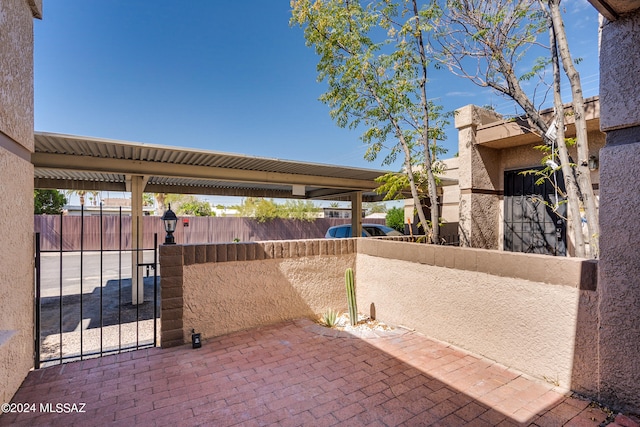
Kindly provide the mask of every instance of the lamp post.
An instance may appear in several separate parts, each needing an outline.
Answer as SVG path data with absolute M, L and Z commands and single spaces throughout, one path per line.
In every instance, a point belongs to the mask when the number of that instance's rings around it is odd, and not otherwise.
M 178 218 L 175 214 L 171 209 L 169 203 L 169 210 L 165 211 L 161 219 L 164 223 L 164 227 L 167 234 L 165 238 L 164 244 L 175 244 L 175 239 L 173 235 L 175 231 Z

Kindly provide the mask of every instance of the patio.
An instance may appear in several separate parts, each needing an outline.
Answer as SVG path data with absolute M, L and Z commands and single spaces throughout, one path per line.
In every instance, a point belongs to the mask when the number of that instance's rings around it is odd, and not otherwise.
M 166 349 L 155 348 L 66 364 L 31 372 L 14 397 L 13 402 L 36 404 L 35 412 L 0 415 L 0 425 L 214 425 L 219 426 L 242 425 L 378 425 L 474 425 L 478 426 L 539 425 L 597 426 L 612 419 L 600 408 L 581 398 L 568 396 L 551 385 L 534 380 L 508 368 L 401 328 L 379 335 L 357 336 L 324 328 L 305 318 L 225 335 L 205 341 L 199 350 L 187 345 Z M 57 403 L 83 406 L 84 413 L 43 413 L 46 402 L 55 410 Z

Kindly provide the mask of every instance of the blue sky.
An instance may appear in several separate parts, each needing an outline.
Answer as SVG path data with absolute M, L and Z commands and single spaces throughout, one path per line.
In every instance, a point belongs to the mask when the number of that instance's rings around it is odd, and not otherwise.
M 277 158 L 378 169 L 400 169 L 399 162 L 390 167 L 364 160 L 365 147 L 359 139 L 360 132 L 338 128 L 330 118 L 328 107 L 317 100 L 325 87 L 316 81 L 317 58 L 313 50 L 306 47 L 301 28 L 289 26 L 290 9 L 288 0 L 248 0 L 244 1 L 180 0 L 133 1 L 129 0 L 44 0 L 44 20 L 35 22 L 35 130 L 203 149 Z M 572 53 L 584 60 L 579 66 L 586 96 L 596 95 L 598 90 L 597 43 L 598 20 L 596 11 L 584 0 L 568 0 L 563 3 Z M 512 103 L 442 71 L 431 71 L 430 95 L 450 110 L 472 103 L 479 105 L 494 104 L 498 112 L 513 113 Z M 451 157 L 458 151 L 455 129 L 450 124 L 445 145 Z

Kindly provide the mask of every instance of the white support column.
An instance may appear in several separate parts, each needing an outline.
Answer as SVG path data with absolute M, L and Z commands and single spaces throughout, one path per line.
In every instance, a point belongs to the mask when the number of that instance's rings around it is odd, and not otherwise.
M 351 208 L 352 218 L 351 222 L 352 232 L 352 237 L 361 237 L 362 233 L 362 191 L 351 193 Z
M 131 193 L 131 239 L 132 249 L 131 253 L 132 291 L 132 304 L 135 305 L 144 303 L 144 267 L 135 267 L 143 261 L 143 253 L 139 250 L 143 248 L 143 192 L 146 185 L 146 180 L 144 176 L 133 175 L 127 178 L 128 189 Z

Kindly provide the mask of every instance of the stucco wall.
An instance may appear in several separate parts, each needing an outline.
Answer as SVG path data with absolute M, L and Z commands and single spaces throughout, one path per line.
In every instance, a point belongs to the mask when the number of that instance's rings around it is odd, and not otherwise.
M 558 383 L 561 387 L 587 392 L 596 389 L 596 336 L 594 312 L 597 300 L 595 291 L 582 288 L 595 289 L 595 263 L 586 264 L 581 260 L 450 247 L 432 247 L 418 244 L 360 240 L 356 265 L 356 288 L 359 308 L 374 305 L 378 318 L 391 324 L 405 325 L 426 335 L 455 345 L 539 378 Z
M 161 246 L 162 292 L 162 343 L 163 347 L 189 342 L 192 329 L 200 333 L 204 339 L 258 326 L 303 317 L 316 318 L 328 309 L 343 310 L 347 308 L 344 284 L 344 271 L 355 266 L 355 239 L 318 240 L 280 241 L 251 243 L 166 246 Z
M 2 244 L 6 249 L 0 259 L 0 331 L 4 331 L 5 339 L 0 336 L 0 400 L 5 403 L 10 400 L 33 364 L 33 224 L 32 220 L 33 204 L 33 168 L 31 164 L 0 148 L 0 179 L 2 183 L 2 197 L 7 203 L 0 201 L 0 229 L 6 231 L 2 233 Z
M 2 231 L 0 243 L 4 249 L 0 264 L 0 402 L 9 402 L 33 364 L 33 168 L 30 162 L 30 153 L 33 148 L 33 27 L 32 18 L 40 14 L 41 1 L 15 0 L 0 2 L 0 108 L 0 180 L 2 187 L 0 194 L 0 227 Z
M 27 0 L 0 1 L 0 43 L 2 55 L 0 57 L 0 107 L 0 131 L 31 151 L 33 147 L 33 25 L 33 12 Z
M 315 318 L 328 309 L 345 311 L 347 308 L 344 284 L 344 271 L 354 265 L 355 253 L 348 257 L 338 256 L 320 256 L 284 259 L 276 259 L 246 262 L 234 262 L 193 265 L 185 268 L 184 282 L 197 284 L 186 289 L 184 293 L 184 314 L 183 321 L 185 337 L 188 337 L 192 328 L 202 333 L 204 337 L 212 337 L 254 327 L 302 317 Z
M 601 152 L 600 233 L 600 274 L 598 286 L 600 301 L 600 354 L 602 361 L 600 366 L 601 388 L 599 396 L 601 400 L 632 412 L 640 413 L 640 235 L 638 231 L 640 227 L 640 192 L 638 188 L 638 177 L 640 173 L 640 49 L 640 11 L 636 10 L 612 22 L 604 21 L 601 34 L 600 65 L 600 89 L 602 108 L 601 129 L 607 133 L 607 143 Z
M 638 188 L 638 177 L 640 173 L 640 115 L 638 111 L 640 98 L 640 10 L 626 15 L 613 22 L 605 21 L 602 28 L 600 57 L 601 129 L 607 132 L 606 145 L 601 151 L 600 244 L 600 268 L 599 272 L 600 320 L 601 391 L 598 397 L 603 401 L 616 405 L 623 403 L 630 412 L 640 413 L 640 258 L 638 250 L 638 230 L 640 226 L 640 192 Z

